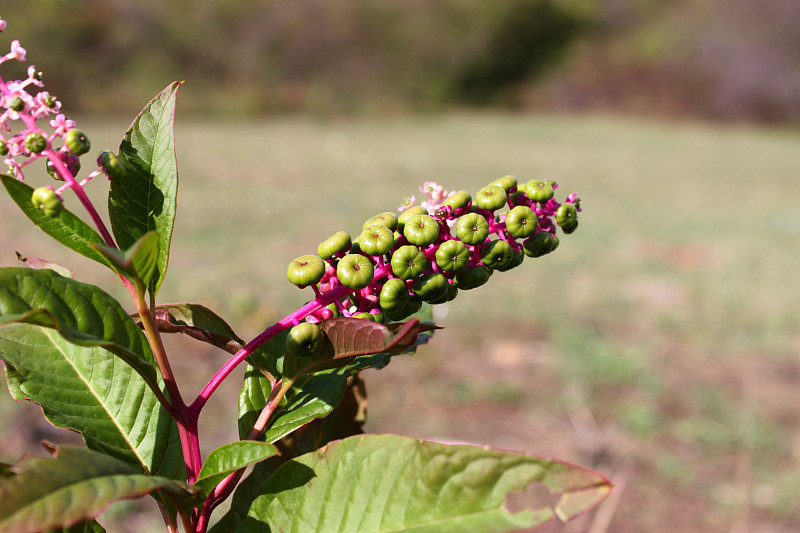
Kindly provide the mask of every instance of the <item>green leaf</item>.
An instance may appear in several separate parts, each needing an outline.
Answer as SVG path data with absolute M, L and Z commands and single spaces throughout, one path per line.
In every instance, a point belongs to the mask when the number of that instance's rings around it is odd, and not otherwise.
M 12 177 L 5 175 L 0 175 L 3 184 L 10 196 L 28 217 L 43 231 L 68 248 L 86 257 L 113 269 L 112 265 L 99 253 L 91 245 L 105 244 L 101 236 L 91 227 L 64 207 L 57 216 L 48 216 L 32 204 L 31 197 L 34 189 L 22 182 Z
M 150 388 L 133 368 L 111 353 L 99 347 L 84 347 L 69 343 L 54 330 L 23 324 L 15 324 L 0 328 L 0 360 L 5 362 L 9 391 L 16 400 L 28 399 L 40 404 L 47 419 L 56 426 L 81 432 L 88 447 L 115 457 L 137 467 L 139 471 L 177 478 L 185 476 L 178 430 L 174 421 L 160 404 Z
M 120 146 L 118 157 L 127 172 L 124 178 L 112 180 L 109 195 L 109 213 L 112 229 L 121 249 L 128 249 L 149 231 L 156 231 L 159 236 L 159 247 L 157 270 L 150 285 L 151 294 L 156 295 L 166 273 L 176 210 L 178 176 L 174 134 L 174 118 L 178 88 L 182 82 L 174 82 L 148 103 L 129 128 Z
M 314 419 L 327 416 L 339 403 L 344 395 L 347 380 L 347 376 L 340 372 L 324 372 L 302 377 L 287 393 L 285 400 L 277 411 L 277 415 L 273 420 L 265 433 L 265 441 L 269 443 L 275 442 Z M 269 380 L 255 368 L 248 365 L 242 390 L 239 399 L 239 434 L 242 439 L 246 439 L 266 404 L 270 389 Z
M 114 353 L 139 372 L 151 387 L 158 388 L 157 377 L 150 348 L 142 331 L 114 298 L 95 286 L 64 277 L 50 270 L 34 270 L 23 268 L 2 268 L 0 272 L 0 324 L 25 323 L 57 329 L 62 336 L 72 343 L 87 347 L 100 346 Z
M 156 324 L 160 332 L 185 334 L 198 340 L 211 344 L 232 354 L 237 353 L 245 343 L 233 332 L 231 327 L 221 318 L 208 308 L 197 304 L 187 303 L 176 303 L 156 306 L 154 314 Z
M 207 497 L 220 481 L 232 473 L 253 463 L 257 463 L 277 454 L 277 450 L 273 445 L 255 441 L 239 441 L 224 445 L 211 452 L 204 462 L 194 486 L 202 497 Z
M 368 435 L 333 442 L 324 448 L 285 463 L 262 486 L 238 532 L 314 531 L 318 533 L 350 532 L 369 533 L 408 531 L 437 533 L 458 532 L 505 532 L 534 527 L 557 519 L 565 521 L 601 502 L 610 491 L 611 483 L 598 473 L 561 462 L 517 453 L 503 452 L 472 446 L 452 446 L 389 435 Z M 560 497 L 553 507 L 547 497 L 532 504 L 529 509 L 512 514 L 505 507 L 505 496 L 510 492 L 523 490 L 532 483 L 541 484 Z
M 0 479 L 0 531 L 11 533 L 34 533 L 48 529 L 68 527 L 85 520 L 94 518 L 113 502 L 125 499 L 137 498 L 157 490 L 164 491 L 180 496 L 188 494 L 186 485 L 170 479 L 143 475 L 124 463 L 100 453 L 81 448 L 64 446 L 54 459 L 32 458 L 25 460 L 18 466 L 19 474 L 12 478 Z M 103 531 L 93 526 L 76 531 Z
M 259 488 L 274 472 L 282 463 L 280 457 L 273 457 L 255 465 L 249 475 L 237 485 L 230 502 L 230 508 L 209 531 L 209 533 L 229 533 L 236 530 L 246 518 L 250 505 L 259 494 Z
M 141 280 L 145 287 L 148 287 L 157 268 L 159 249 L 159 237 L 157 232 L 153 231 L 147 233 L 142 237 L 127 250 L 123 251 L 103 245 L 94 245 L 92 246 L 120 271 L 127 275 L 132 280 L 137 279 Z
M 387 364 L 391 355 L 413 351 L 419 342 L 428 340 L 422 334 L 439 328 L 414 320 L 404 323 L 391 324 L 387 326 L 366 320 L 347 318 L 336 318 L 319 322 L 319 326 L 325 332 L 327 339 L 323 352 L 310 368 L 315 372 L 299 379 L 279 407 L 266 433 L 266 442 L 275 442 L 314 419 L 327 416 L 340 402 L 345 392 L 347 376 L 368 368 L 382 368 Z M 285 331 L 260 347 L 248 360 L 243 387 L 239 397 L 239 438 L 247 438 L 261 412 L 266 405 L 271 389 L 270 376 L 278 377 L 283 371 Z M 332 369 L 339 369 L 334 372 L 327 372 Z

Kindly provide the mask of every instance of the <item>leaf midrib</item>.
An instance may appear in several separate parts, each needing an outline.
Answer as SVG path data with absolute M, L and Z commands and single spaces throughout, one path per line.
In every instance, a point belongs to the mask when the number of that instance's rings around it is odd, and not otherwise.
M 85 385 L 97 402 L 107 414 L 109 418 L 140 463 L 146 474 L 150 476 L 150 472 L 138 450 L 129 439 L 127 434 L 123 427 L 119 425 L 116 418 L 108 409 L 105 404 L 86 378 L 73 361 L 59 345 L 54 339 L 56 336 L 60 338 L 60 335 L 55 335 L 53 331 L 45 328 L 41 328 L 42 332 L 50 341 L 59 353 L 61 353 L 64 359 L 73 369 L 76 375 Z

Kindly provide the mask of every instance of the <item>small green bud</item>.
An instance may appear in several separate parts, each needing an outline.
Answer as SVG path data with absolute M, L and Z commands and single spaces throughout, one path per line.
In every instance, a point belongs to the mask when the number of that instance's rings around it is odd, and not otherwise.
M 107 175 L 111 179 L 121 179 L 125 177 L 126 171 L 124 167 L 115 154 L 108 150 L 104 150 L 99 153 L 97 160 L 97 165 L 103 168 Z
M 0 156 L 6 156 L 9 152 L 9 150 L 7 144 L 4 140 L 0 139 Z
M 30 152 L 34 154 L 38 154 L 42 152 L 47 146 L 47 142 L 45 138 L 41 133 L 35 132 L 30 132 L 25 138 L 25 146 Z
M 19 97 L 14 97 L 9 101 L 8 108 L 17 112 L 23 111 L 25 107 L 25 102 Z

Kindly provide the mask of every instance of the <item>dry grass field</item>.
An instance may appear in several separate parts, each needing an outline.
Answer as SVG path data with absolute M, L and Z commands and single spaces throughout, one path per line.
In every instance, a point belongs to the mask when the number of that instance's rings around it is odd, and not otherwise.
M 285 280 L 285 264 L 337 230 L 356 231 L 368 216 L 394 208 L 428 179 L 450 188 L 473 191 L 504 174 L 557 180 L 560 197 L 577 190 L 584 208 L 577 233 L 563 238 L 558 252 L 494 276 L 487 285 L 433 310 L 438 324 L 446 327 L 412 357 L 397 358 L 385 371 L 365 373 L 370 399 L 368 431 L 398 433 L 437 440 L 473 442 L 561 458 L 600 469 L 617 483 L 611 497 L 597 511 L 552 532 L 729 532 L 790 533 L 800 525 L 800 312 L 800 131 L 657 122 L 605 117 L 518 116 L 499 114 L 449 114 L 440 116 L 347 120 L 286 118 L 250 123 L 178 119 L 177 130 L 181 193 L 169 273 L 159 296 L 162 301 L 195 301 L 219 311 L 243 337 L 250 337 L 309 298 Z M 80 280 L 97 283 L 124 298 L 111 276 L 54 248 L 6 199 L 0 201 L 0 266 L 15 265 L 15 251 L 69 265 Z M 0 461 L 12 462 L 43 437 L 61 443 L 75 438 L 37 422 L 38 408 L 11 402 L 2 383 L 0 397 Z M 196 391 L 223 360 L 224 354 L 177 339 L 169 344 L 185 390 Z M 203 418 L 206 451 L 235 436 L 237 383 L 231 383 L 210 405 Z M 136 504 L 117 505 L 101 523 L 119 522 L 119 531 L 144 531 L 158 522 L 155 506 L 147 503 L 142 514 Z M 127 123 L 79 121 L 97 149 L 116 147 Z M 89 187 L 102 204 L 105 184 L 99 181 Z

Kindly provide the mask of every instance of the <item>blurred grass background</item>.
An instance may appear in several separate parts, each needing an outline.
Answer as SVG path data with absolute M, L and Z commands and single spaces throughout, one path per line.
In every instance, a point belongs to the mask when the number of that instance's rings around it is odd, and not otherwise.
M 223 314 L 242 337 L 251 337 L 310 297 L 284 280 L 285 265 L 339 228 L 355 233 L 365 218 L 395 207 L 427 180 L 470 192 L 505 174 L 559 181 L 559 198 L 577 190 L 585 206 L 577 233 L 563 238 L 558 252 L 493 277 L 489 284 L 435 310 L 442 329 L 418 354 L 366 375 L 370 396 L 369 431 L 488 444 L 592 465 L 615 479 L 615 494 L 594 514 L 552 531 L 791 532 L 800 521 L 795 495 L 800 487 L 800 418 L 797 408 L 800 336 L 797 312 L 800 232 L 798 31 L 787 26 L 798 5 L 792 2 L 707 1 L 509 2 L 488 7 L 479 2 L 255 2 L 139 3 L 55 1 L 2 3 L 0 15 L 9 22 L 8 38 L 19 38 L 96 149 L 116 147 L 133 113 L 172 79 L 188 79 L 181 89 L 176 130 L 181 186 L 171 264 L 160 300 L 201 302 Z M 79 279 L 97 283 L 127 301 L 110 275 L 57 249 L 4 198 L 0 266 L 17 265 L 13 251 L 70 265 Z M 43 437 L 62 443 L 71 437 L 39 423 L 38 408 L 13 402 L 0 394 L 0 461 L 13 462 Z M 173 339 L 173 357 L 190 396 L 221 363 L 224 354 Z M 236 386 L 233 382 L 213 400 L 203 418 L 206 451 L 235 437 Z M 121 504 L 103 522 L 116 531 L 159 530 L 154 505 Z M 545 27 L 521 23 L 521 35 L 561 27 L 554 38 L 504 44 L 496 37 L 530 12 L 553 17 Z M 486 66 L 516 49 L 537 51 L 536 60 L 508 61 L 506 78 Z M 105 185 L 96 181 L 88 189 L 103 206 Z

